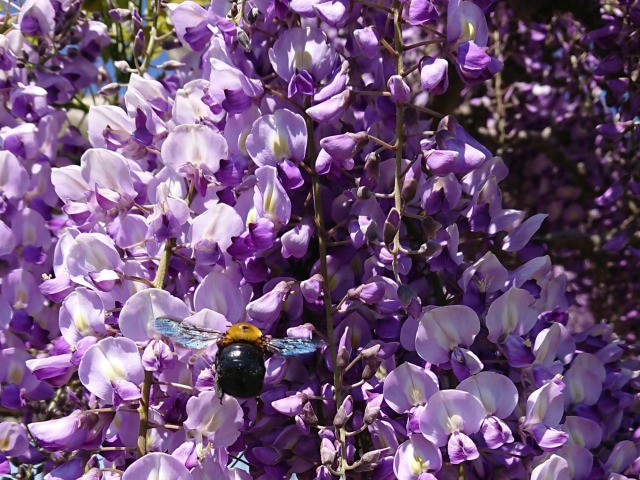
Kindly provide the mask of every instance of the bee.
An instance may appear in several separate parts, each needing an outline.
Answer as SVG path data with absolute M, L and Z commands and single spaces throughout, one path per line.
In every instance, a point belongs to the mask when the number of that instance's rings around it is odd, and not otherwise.
M 309 339 L 290 338 L 274 338 L 264 335 L 256 326 L 245 323 L 234 324 L 225 332 L 200 327 L 175 319 L 163 317 L 154 319 L 153 325 L 156 332 L 173 340 L 174 343 L 196 350 L 204 349 L 214 344 L 218 346 L 215 362 L 216 378 L 216 392 L 219 398 L 226 394 L 239 398 L 248 398 L 258 396 L 262 389 L 266 370 L 264 364 L 266 356 L 271 353 L 283 356 L 291 356 L 312 353 L 323 344 Z

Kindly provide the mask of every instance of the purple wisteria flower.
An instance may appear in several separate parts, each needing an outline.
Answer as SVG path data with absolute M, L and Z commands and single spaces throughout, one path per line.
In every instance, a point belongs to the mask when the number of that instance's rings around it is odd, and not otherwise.
M 337 56 L 333 47 L 327 43 L 326 34 L 317 28 L 307 27 L 289 29 L 275 42 L 269 52 L 269 58 L 274 70 L 281 78 L 289 83 L 288 92 L 291 97 L 298 92 L 307 95 L 315 94 L 314 82 L 319 82 L 328 77 L 335 67 Z
M 427 440 L 439 447 L 447 444 L 447 451 L 452 464 L 458 464 L 468 460 L 473 460 L 479 457 L 479 453 L 475 444 L 469 436 L 479 430 L 484 419 L 484 408 L 478 399 L 473 395 L 465 391 L 443 390 L 433 395 L 420 415 L 419 420 L 420 430 Z
M 162 147 L 162 157 L 165 165 L 186 178 L 192 180 L 199 194 L 205 197 L 207 185 L 212 180 L 213 176 L 220 168 L 220 161 L 228 158 L 228 148 L 226 140 L 222 135 L 203 125 L 180 125 L 169 134 Z
M 138 460 L 132 464 L 122 477 L 125 480 L 141 479 L 148 480 L 155 478 L 173 478 L 177 480 L 192 480 L 192 476 L 186 466 L 177 459 L 172 456 L 165 453 L 157 452 L 153 452 Z
M 239 436 L 243 415 L 238 401 L 234 397 L 217 398 L 215 391 L 202 392 L 198 397 L 194 397 L 189 400 L 186 406 L 187 419 L 184 423 L 185 429 L 192 431 L 208 440 L 213 448 L 221 448 L 231 446 Z
M 480 359 L 466 347 L 470 346 L 473 342 L 480 329 L 480 323 L 476 313 L 468 307 L 461 305 L 457 306 L 453 305 L 427 311 L 419 320 L 419 325 L 416 337 L 416 350 L 421 357 L 430 363 L 439 364 L 450 363 L 457 377 L 461 380 L 482 370 L 483 365 Z
M 117 405 L 120 401 L 128 401 L 140 399 L 139 385 L 143 378 L 143 371 L 137 347 L 131 340 L 123 338 L 105 338 L 89 348 L 84 354 L 78 368 L 79 377 L 88 390 L 100 399 L 108 403 Z

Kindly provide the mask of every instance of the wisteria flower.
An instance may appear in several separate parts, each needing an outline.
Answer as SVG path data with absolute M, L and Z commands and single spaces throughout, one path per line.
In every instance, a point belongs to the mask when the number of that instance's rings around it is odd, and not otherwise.
M 72 281 L 90 288 L 96 287 L 105 291 L 111 291 L 120 277 L 120 273 L 123 267 L 123 263 L 112 239 L 106 235 L 99 233 L 79 233 L 70 244 L 65 256 L 65 260 L 69 275 Z
M 244 231 L 244 225 L 242 219 L 235 209 L 223 203 L 218 203 L 209 208 L 193 220 L 189 233 L 192 245 L 196 251 L 196 259 L 200 256 L 205 261 L 210 260 L 217 264 L 218 253 L 217 248 L 224 252 L 231 245 L 232 237 L 236 236 Z
M 245 143 L 248 154 L 258 166 L 272 165 L 277 166 L 282 162 L 288 161 L 297 166 L 305 157 L 307 142 L 307 130 L 303 117 L 286 109 L 280 109 L 271 114 L 262 116 L 254 122 Z
M 399 413 L 405 413 L 412 409 L 413 407 L 426 404 L 431 396 L 438 391 L 438 382 L 436 377 L 431 371 L 423 369 L 415 365 L 405 362 L 390 372 L 384 384 L 384 398 L 386 403 L 395 411 Z
M 208 440 L 214 448 L 220 448 L 227 447 L 233 444 L 240 434 L 240 428 L 243 422 L 243 414 L 239 404 L 235 398 L 226 396 L 222 399 L 218 398 L 214 391 L 201 392 L 198 397 L 194 397 L 189 400 L 186 407 L 187 419 L 183 426 L 189 431 L 194 431 Z
M 319 82 L 327 77 L 334 68 L 337 58 L 335 50 L 327 43 L 326 34 L 317 28 L 308 27 L 304 28 L 293 28 L 288 30 L 274 43 L 273 48 L 269 50 L 269 58 L 274 69 L 279 76 L 289 82 L 290 93 L 292 85 L 296 85 L 296 81 L 299 76 L 309 75 L 313 82 Z M 313 83 L 300 92 L 309 95 L 315 92 Z
M 144 480 L 159 479 L 166 480 L 170 479 L 181 480 L 192 480 L 192 477 L 185 465 L 172 456 L 161 452 L 153 452 L 141 458 L 132 464 L 122 476 L 123 480 Z
M 113 415 L 89 413 L 78 410 L 74 410 L 71 414 L 65 417 L 36 423 L 30 423 L 27 427 L 30 433 L 37 441 L 39 445 L 50 451 L 72 451 L 83 447 L 94 448 L 101 443 L 104 436 L 104 430 Z
M 513 442 L 514 438 L 510 429 L 503 420 L 509 416 L 516 407 L 518 400 L 518 392 L 516 387 L 508 377 L 494 372 L 481 372 L 460 382 L 456 389 L 470 393 L 480 400 L 486 409 L 486 417 L 481 427 L 481 431 L 488 447 L 493 449 L 501 447 L 505 443 Z
M 442 465 L 442 457 L 439 449 L 431 442 L 420 435 L 412 435 L 408 440 L 401 444 L 395 454 L 394 459 L 393 470 L 396 476 L 400 480 L 432 480 L 436 478 L 432 473 L 439 471 Z
M 545 450 L 553 450 L 559 448 L 567 441 L 568 435 L 564 432 L 557 429 L 563 414 L 563 405 L 564 399 L 563 395 L 564 385 L 559 379 L 554 378 L 531 394 L 527 400 L 526 415 L 521 426 L 522 429 L 533 436 L 539 446 Z
M 164 317 L 178 319 L 186 318 L 189 314 L 189 310 L 183 302 L 166 291 L 154 288 L 143 290 L 130 297 L 122 308 L 120 314 L 119 323 L 122 334 L 126 337 L 137 342 L 146 342 L 154 333 L 152 325 L 153 320 Z
M 456 464 L 475 459 L 479 457 L 479 453 L 475 444 L 469 436 L 479 430 L 485 416 L 484 408 L 478 399 L 472 394 L 456 390 L 442 390 L 433 395 L 420 415 L 419 420 L 420 430 L 427 440 L 439 447 L 447 444 L 449 456 L 452 463 Z
M 86 388 L 99 398 L 110 404 L 117 405 L 123 401 L 132 401 L 140 398 L 140 392 L 139 385 L 142 381 L 144 376 L 139 352 L 135 343 L 127 338 L 106 338 L 89 348 L 84 355 L 78 369 L 79 376 Z
M 421 357 L 430 363 L 441 364 L 450 362 L 457 376 L 464 378 L 479 372 L 484 367 L 479 359 L 468 347 L 472 345 L 475 337 L 480 332 L 480 323 L 476 313 L 468 307 L 463 305 L 452 305 L 426 311 L 419 320 L 419 325 L 416 338 L 416 350 Z
M 106 334 L 106 330 L 104 322 L 104 308 L 103 303 L 98 294 L 86 288 L 78 288 L 65 299 L 60 310 L 60 329 L 63 336 L 69 345 L 73 345 L 80 339 L 87 336 L 102 336 Z
M 204 125 L 180 125 L 170 133 L 162 147 L 162 157 L 165 164 L 186 178 L 191 179 L 200 195 L 205 196 L 207 187 L 213 176 L 220 168 L 220 161 L 227 158 L 228 154 L 227 142 L 223 136 Z

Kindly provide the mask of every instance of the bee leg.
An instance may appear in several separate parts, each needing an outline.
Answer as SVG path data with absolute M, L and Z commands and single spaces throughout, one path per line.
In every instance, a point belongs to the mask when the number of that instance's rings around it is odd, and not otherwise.
M 216 381 L 215 385 L 215 389 L 217 396 L 221 401 L 222 404 L 222 398 L 224 394 L 218 382 Z

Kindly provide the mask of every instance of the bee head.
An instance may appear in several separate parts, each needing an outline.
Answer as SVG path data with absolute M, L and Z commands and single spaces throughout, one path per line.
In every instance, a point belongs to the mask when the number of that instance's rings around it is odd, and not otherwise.
M 259 340 L 262 336 L 262 332 L 256 327 L 252 325 L 245 323 L 239 323 L 231 326 L 227 332 L 227 336 L 233 341 L 238 341 L 255 342 Z

